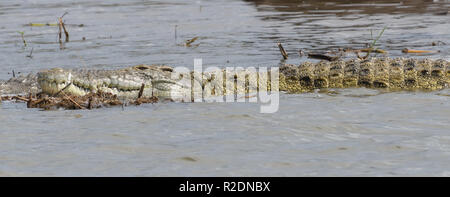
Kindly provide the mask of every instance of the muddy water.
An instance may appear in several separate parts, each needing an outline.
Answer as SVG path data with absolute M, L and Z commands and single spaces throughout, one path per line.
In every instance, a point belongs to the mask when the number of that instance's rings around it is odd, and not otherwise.
M 279 110 L 273 114 L 261 114 L 259 103 L 161 103 L 136 107 L 110 108 L 87 111 L 42 111 L 35 109 L 27 109 L 25 104 L 3 102 L 0 106 L 0 176 L 265 176 L 322 176 L 337 175 L 360 176 L 368 175 L 381 176 L 450 176 L 450 91 L 382 93 L 376 90 L 360 89 L 339 90 L 338 94 L 316 93 L 297 95 L 281 94 Z M 364 47 L 380 30 L 387 27 L 377 46 L 388 51 L 390 56 L 423 56 L 402 54 L 401 49 L 406 48 L 442 51 L 426 57 L 449 59 L 450 32 L 449 1 L 343 1 L 246 1 L 133 1 L 116 0 L 105 3 L 67 0 L 11 1 L 0 1 L 0 79 L 9 79 L 11 71 L 28 73 L 51 67 L 111 69 L 144 63 L 162 63 L 178 66 L 193 67 L 193 58 L 202 58 L 205 66 L 274 66 L 281 62 L 276 42 L 281 41 L 290 54 L 288 63 L 298 63 L 307 59 L 296 54 L 298 50 L 319 52 L 348 47 L 357 48 Z M 64 18 L 70 34 L 70 41 L 61 46 L 57 41 L 58 28 L 53 26 L 35 27 L 25 26 L 30 23 L 53 23 L 65 12 L 69 12 Z M 177 45 L 196 36 L 200 37 L 194 47 L 186 47 Z M 26 48 L 18 31 L 24 32 Z M 32 58 L 26 57 L 33 49 Z

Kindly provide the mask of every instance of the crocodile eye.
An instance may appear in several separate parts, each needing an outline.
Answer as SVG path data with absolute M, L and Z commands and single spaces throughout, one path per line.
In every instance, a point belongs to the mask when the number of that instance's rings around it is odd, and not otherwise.
M 146 70 L 150 68 L 146 66 L 145 66 L 137 66 L 134 68 L 141 70 Z

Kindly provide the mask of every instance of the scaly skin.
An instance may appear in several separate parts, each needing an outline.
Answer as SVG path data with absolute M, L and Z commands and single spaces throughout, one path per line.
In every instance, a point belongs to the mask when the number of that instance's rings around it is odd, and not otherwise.
M 155 96 L 159 98 L 165 98 L 177 101 L 192 101 L 196 99 L 203 99 L 216 96 L 251 93 L 258 91 L 277 90 L 277 87 L 270 87 L 273 80 L 267 72 L 263 75 L 245 70 L 231 72 L 224 69 L 216 72 L 206 72 L 202 74 L 188 71 L 178 72 L 173 68 L 166 66 L 150 65 L 140 65 L 120 70 L 66 70 L 57 68 L 39 72 L 36 77 L 41 91 L 46 94 L 53 95 L 66 87 L 64 93 L 81 96 L 91 92 L 108 92 L 119 96 L 124 99 L 136 99 L 143 84 L 143 97 Z M 450 63 L 445 60 L 423 60 L 399 58 L 395 59 L 384 58 L 380 59 L 373 58 L 365 61 L 356 60 L 312 63 L 306 62 L 298 66 L 287 64 L 279 67 L 279 90 L 294 93 L 306 92 L 322 88 L 346 88 L 355 87 L 382 88 L 390 91 L 407 90 L 436 90 L 448 87 L 450 83 Z M 12 86 L 17 86 L 19 90 L 25 93 L 36 92 L 37 88 L 33 86 L 33 77 L 29 77 L 27 90 L 23 85 L 13 80 L 14 83 L 0 83 L 0 94 L 17 93 Z
M 398 58 L 394 59 L 385 58 L 379 59 L 374 58 L 366 61 L 353 60 L 347 61 L 321 62 L 317 64 L 304 63 L 299 66 L 285 65 L 280 68 L 280 90 L 285 90 L 291 93 L 298 93 L 312 90 L 318 88 L 345 88 L 356 87 L 379 88 L 387 89 L 391 91 L 402 90 L 436 90 L 448 87 L 450 83 L 450 65 L 448 61 L 423 59 L 424 60 Z

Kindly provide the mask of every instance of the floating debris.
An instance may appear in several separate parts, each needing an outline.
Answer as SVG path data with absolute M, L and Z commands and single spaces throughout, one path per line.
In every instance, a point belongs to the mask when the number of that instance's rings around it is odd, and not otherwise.
M 423 50 L 417 50 L 405 48 L 401 51 L 404 53 L 440 53 L 440 51 Z
M 42 27 L 49 26 L 54 27 L 59 26 L 59 23 L 30 23 L 28 24 L 23 25 L 25 26 L 38 27 Z M 80 27 L 84 27 L 86 25 L 82 24 L 63 24 L 66 26 Z
M 51 26 L 58 26 L 58 24 L 54 23 L 53 24 L 47 23 L 30 23 L 26 25 L 34 27 Z
M 304 56 L 305 55 L 304 51 L 300 49 L 298 52 L 300 57 Z
M 191 47 L 191 44 L 197 40 L 198 38 L 199 37 L 195 37 L 191 39 L 185 41 L 185 46 L 187 47 Z
M 277 44 L 279 48 L 281 54 L 285 60 L 288 59 L 288 54 L 287 53 L 280 42 L 277 43 Z
M 318 59 L 330 61 L 334 61 L 339 60 L 341 56 L 332 56 L 323 54 L 313 53 L 308 53 L 308 58 Z
M 122 106 L 126 104 L 130 104 L 139 105 L 145 103 L 158 103 L 158 97 L 149 97 L 151 98 L 143 97 L 138 98 L 135 100 L 131 100 L 126 103 L 120 100 L 117 96 L 110 93 L 103 93 L 99 92 L 95 93 L 90 93 L 84 96 L 76 96 L 68 95 L 62 92 L 57 95 L 51 96 L 45 94 L 39 93 L 35 95 L 30 94 L 28 97 L 23 95 L 11 96 L 6 96 L 0 97 L 0 100 L 7 101 L 26 102 L 28 108 L 39 108 L 48 110 L 61 108 L 66 109 L 71 109 L 75 110 L 80 109 L 90 109 L 113 106 Z
M 380 49 L 364 48 L 365 49 L 353 50 L 355 51 L 364 52 L 368 53 L 366 52 L 382 53 L 383 54 L 388 53 L 384 50 Z
M 441 41 L 435 41 L 437 42 L 432 42 L 432 46 L 446 45 L 446 43 Z
M 197 44 L 193 45 L 192 43 L 196 41 L 199 37 L 194 37 L 194 38 L 184 41 L 184 43 L 177 44 L 177 46 L 191 47 L 194 48 L 199 46 L 201 44 Z

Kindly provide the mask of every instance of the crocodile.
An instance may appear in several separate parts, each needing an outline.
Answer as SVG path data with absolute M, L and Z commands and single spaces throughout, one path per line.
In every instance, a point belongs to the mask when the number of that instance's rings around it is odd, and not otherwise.
M 35 93 L 40 92 L 50 95 L 54 95 L 62 91 L 67 94 L 78 96 L 82 96 L 92 92 L 101 92 L 110 93 L 124 99 L 133 99 L 141 96 L 162 98 L 177 101 L 191 101 L 219 96 L 246 94 L 259 91 L 284 91 L 288 93 L 296 93 L 309 92 L 318 89 L 363 87 L 384 89 L 388 91 L 411 90 L 419 90 L 432 91 L 447 88 L 450 83 L 450 63 L 446 60 L 438 60 L 407 58 L 371 58 L 366 60 L 353 59 L 328 62 L 324 61 L 315 63 L 305 62 L 299 65 L 283 64 L 276 70 L 256 71 L 256 69 L 237 69 L 233 70 L 223 69 L 202 72 L 198 72 L 180 69 L 164 65 L 140 65 L 118 70 L 84 70 L 55 68 L 38 72 L 36 76 L 31 74 L 25 77 L 11 79 L 7 81 L 0 82 L 0 94 Z

